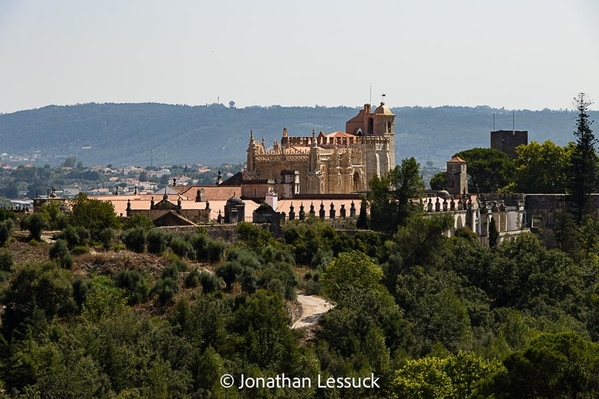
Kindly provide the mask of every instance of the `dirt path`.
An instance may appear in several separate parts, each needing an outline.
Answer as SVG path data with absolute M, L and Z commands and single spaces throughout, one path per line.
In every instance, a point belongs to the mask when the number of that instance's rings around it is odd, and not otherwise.
M 302 312 L 300 317 L 291 327 L 295 329 L 307 327 L 313 325 L 317 322 L 321 315 L 331 309 L 333 306 L 330 302 L 320 297 L 307 295 L 298 293 L 297 298 L 298 302 L 302 305 Z

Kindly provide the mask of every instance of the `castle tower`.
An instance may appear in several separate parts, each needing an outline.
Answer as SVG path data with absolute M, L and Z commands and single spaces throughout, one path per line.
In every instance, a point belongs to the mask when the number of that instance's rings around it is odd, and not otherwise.
M 456 156 L 447 162 L 446 183 L 446 188 L 449 193 L 453 195 L 460 195 L 464 193 L 468 192 L 467 163 L 462 159 Z
M 381 172 L 385 175 L 387 174 L 389 170 L 395 167 L 394 137 L 395 133 L 395 116 L 390 109 L 386 106 L 384 102 L 381 102 L 379 107 L 374 112 L 374 135 L 376 136 L 383 137 L 387 139 L 383 144 L 381 149 L 381 153 L 379 157 L 380 167 Z

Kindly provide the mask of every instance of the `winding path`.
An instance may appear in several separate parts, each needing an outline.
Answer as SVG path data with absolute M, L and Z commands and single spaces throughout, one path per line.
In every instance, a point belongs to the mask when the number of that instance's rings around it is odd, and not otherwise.
M 300 318 L 293 323 L 292 328 L 296 329 L 308 327 L 316 324 L 321 315 L 334 307 L 330 302 L 320 297 L 302 294 L 298 294 L 297 299 L 302 307 L 302 312 Z

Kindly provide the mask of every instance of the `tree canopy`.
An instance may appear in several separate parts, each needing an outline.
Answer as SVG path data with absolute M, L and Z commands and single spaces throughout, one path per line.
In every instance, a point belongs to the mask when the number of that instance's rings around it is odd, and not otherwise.
M 559 146 L 548 140 L 541 144 L 533 141 L 526 145 L 521 145 L 516 148 L 515 171 L 514 186 L 513 191 L 520 193 L 549 193 L 554 194 L 561 193 L 565 193 L 567 188 L 571 156 L 573 151 L 573 146 L 571 145 L 564 147 Z
M 74 199 L 72 203 L 72 211 L 70 217 L 70 223 L 76 226 L 79 226 L 89 230 L 94 240 L 99 240 L 101 231 L 108 228 L 116 228 L 120 227 L 120 221 L 115 213 L 114 206 L 110 202 L 98 200 L 93 198 L 89 198 L 86 194 L 80 193 Z
M 410 215 L 422 209 L 417 201 L 412 201 L 423 195 L 424 189 L 424 185 L 419 170 L 419 165 L 414 157 L 402 159 L 402 162 L 389 172 L 388 176 L 382 177 L 375 176 L 370 182 L 371 194 L 370 198 L 371 214 L 371 228 L 377 230 L 392 234 L 396 231 L 398 226 L 404 224 Z
M 476 193 L 489 193 L 496 192 L 506 186 L 513 180 L 515 169 L 513 161 L 509 158 L 507 154 L 497 150 L 488 148 L 473 148 L 455 154 L 454 157 L 459 157 L 463 159 L 467 162 L 467 170 L 469 177 L 469 192 Z

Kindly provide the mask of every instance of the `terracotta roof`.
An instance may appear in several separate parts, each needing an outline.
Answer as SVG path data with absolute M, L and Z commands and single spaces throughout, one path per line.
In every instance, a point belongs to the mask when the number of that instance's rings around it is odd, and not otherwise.
M 454 156 L 448 163 L 465 163 L 467 162 L 458 156 Z
M 355 135 L 344 132 L 338 131 L 334 132 L 333 132 L 326 135 L 326 137 L 355 137 Z

